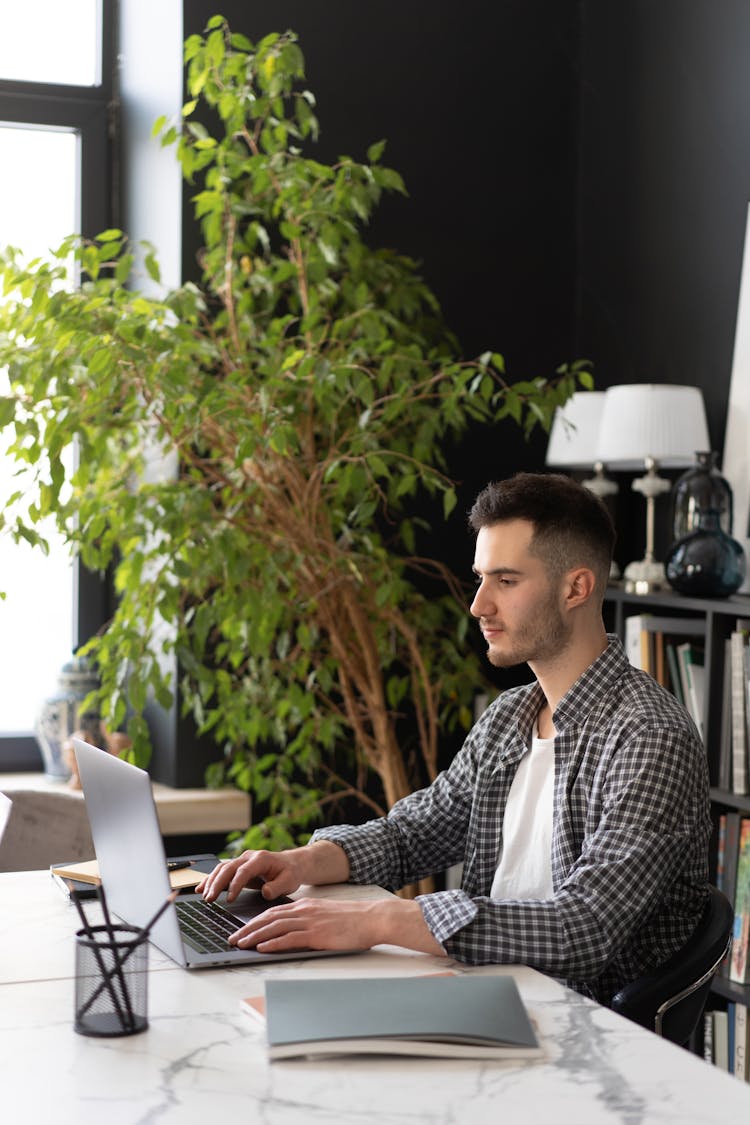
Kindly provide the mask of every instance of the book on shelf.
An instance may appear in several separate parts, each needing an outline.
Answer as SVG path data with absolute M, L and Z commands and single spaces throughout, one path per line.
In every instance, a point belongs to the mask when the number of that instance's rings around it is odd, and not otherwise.
M 714 1012 L 707 1009 L 704 1013 L 703 1057 L 706 1062 L 714 1063 Z
M 724 853 L 724 892 L 733 904 L 735 900 L 737 877 L 737 872 L 740 838 L 740 829 L 742 817 L 739 811 L 733 810 L 726 813 L 726 827 Z
M 717 828 L 717 854 L 715 880 L 715 884 L 718 890 L 724 891 L 725 879 L 726 832 L 727 814 L 724 813 L 719 816 Z
M 685 701 L 676 650 L 676 645 L 672 642 L 667 642 L 665 647 L 669 672 L 668 686 L 680 703 L 685 707 Z
M 730 1074 L 734 1072 L 735 1056 L 735 1011 L 736 1005 L 734 1001 L 727 1002 L 727 1069 Z
M 647 672 L 666 685 L 667 671 L 665 657 L 664 635 L 659 631 L 658 624 L 662 620 L 649 613 L 631 615 L 625 619 L 624 647 L 629 661 L 632 665 Z
M 440 975 L 403 978 L 352 978 L 270 979 L 265 982 L 265 1016 L 269 1056 L 274 1059 L 304 1056 L 342 1054 L 387 1054 L 450 1058 L 531 1059 L 544 1056 L 512 976 Z M 258 1018 L 257 998 L 248 997 L 241 1006 Z
M 730 636 L 731 654 L 731 714 L 732 736 L 732 791 L 737 794 L 747 794 L 750 790 L 748 772 L 748 724 L 745 651 L 748 643 L 748 630 L 744 625 L 749 624 L 740 619 Z
M 626 653 L 631 664 L 649 673 L 663 686 L 670 690 L 682 704 L 691 710 L 688 684 L 679 667 L 678 651 L 681 645 L 687 645 L 686 637 L 694 638 L 690 643 L 696 664 L 701 666 L 705 640 L 705 621 L 697 617 L 681 616 L 660 616 L 649 613 L 631 615 L 625 619 L 625 637 L 624 642 Z M 703 714 L 702 708 L 698 712 L 700 719 L 697 725 L 702 728 Z M 700 695 L 702 689 L 699 683 L 697 690 Z
M 731 640 L 728 636 L 724 642 L 724 654 L 721 699 L 721 710 L 720 737 L 717 768 L 717 779 L 719 788 L 729 792 L 732 788 L 732 724 L 731 701 Z
M 719 887 L 724 893 L 734 908 L 735 903 L 737 882 L 737 872 L 740 836 L 741 814 L 737 811 L 729 811 L 721 815 L 719 826 L 721 832 L 722 822 L 724 827 L 723 836 L 721 883 Z M 723 961 L 718 971 L 719 975 L 723 977 L 729 977 L 731 953 Z
M 624 629 L 624 645 L 627 657 L 633 667 L 649 670 L 646 666 L 648 662 L 648 646 L 647 641 L 648 635 L 645 629 L 644 623 L 648 615 L 640 614 L 635 614 L 625 618 Z
M 734 1060 L 733 1073 L 739 1080 L 748 1081 L 749 1072 L 748 1067 L 748 1051 L 750 1044 L 748 1033 L 750 1029 L 747 1006 L 738 1001 L 735 1005 L 734 1020 Z
M 729 980 L 739 984 L 750 984 L 750 817 L 742 817 L 740 823 L 736 875 L 736 886 L 734 898 L 734 926 L 729 973 Z
M 745 645 L 743 650 L 744 670 L 745 706 L 745 718 L 746 732 L 745 736 L 746 754 L 746 766 L 748 777 L 748 789 L 750 789 L 750 640 Z
M 664 634 L 661 630 L 651 633 L 652 644 L 650 654 L 652 665 L 651 673 L 660 685 L 669 688 L 669 678 L 668 667 L 666 659 L 666 646 Z
M 715 1010 L 713 1014 L 713 1061 L 718 1068 L 729 1071 L 728 1033 L 728 1011 Z
M 747 1006 L 739 1001 L 729 1001 L 725 1010 L 707 1010 L 704 1016 L 703 1056 L 705 1060 L 728 1072 L 741 1081 L 750 1081 L 750 1023 Z
M 704 737 L 705 680 L 704 653 L 703 646 L 690 642 L 682 642 L 677 647 L 677 656 L 686 708 L 689 712 L 702 738 Z

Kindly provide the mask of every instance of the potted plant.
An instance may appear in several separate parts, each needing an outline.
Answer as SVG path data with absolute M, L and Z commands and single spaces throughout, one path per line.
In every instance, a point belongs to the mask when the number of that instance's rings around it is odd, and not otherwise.
M 11 388 L 0 401 L 0 426 L 14 430 L 11 452 L 19 465 L 19 490 L 5 507 L 5 533 L 43 545 L 38 522 L 50 515 L 89 569 L 113 568 L 118 607 L 107 628 L 83 647 L 101 677 L 96 703 L 109 730 L 126 725 L 134 761 L 148 757 L 147 698 L 168 707 L 176 687 L 163 658 L 177 656 L 184 704 L 218 747 L 211 783 L 227 778 L 254 793 L 270 814 L 245 837 L 248 846 L 285 844 L 329 802 L 351 794 L 377 813 L 437 772 L 440 729 L 470 722 L 470 702 L 482 678 L 464 643 L 467 619 L 460 585 L 438 560 L 419 556 L 420 503 L 436 497 L 448 515 L 456 499 L 444 450 L 472 425 L 548 425 L 555 407 L 591 379 L 582 363 L 559 369 L 554 378 L 508 383 L 499 353 L 463 361 L 414 262 L 392 251 L 370 248 L 362 235 L 383 191 L 404 191 L 399 174 L 381 163 L 383 144 L 373 144 L 364 163 L 345 156 L 328 166 L 307 153 L 318 132 L 313 97 L 303 86 L 303 57 L 293 32 L 251 43 L 217 16 L 184 46 L 190 96 L 179 123 L 156 122 L 163 144 L 175 144 L 185 177 L 195 183 L 194 208 L 203 232 L 202 281 L 153 297 L 138 291 L 138 251 L 119 230 L 104 231 L 93 243 L 70 237 L 51 262 L 26 263 L 11 249 L 1 258 L 0 367 L 7 366 Z M 141 260 L 154 282 L 159 277 L 155 255 L 146 247 Z M 148 471 L 155 454 L 175 468 L 161 476 Z M 80 287 L 70 285 L 71 262 L 84 273 Z M 68 470 L 62 453 L 75 445 L 76 467 Z

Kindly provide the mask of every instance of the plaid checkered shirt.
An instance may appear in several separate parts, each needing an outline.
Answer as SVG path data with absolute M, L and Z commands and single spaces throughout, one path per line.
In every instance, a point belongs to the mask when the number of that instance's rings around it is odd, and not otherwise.
M 618 989 L 675 953 L 692 934 L 706 900 L 710 822 L 706 754 L 688 712 L 650 676 L 630 665 L 618 637 L 610 635 L 607 649 L 571 687 L 555 709 L 555 772 L 552 856 L 553 896 L 545 900 L 494 900 L 488 897 L 501 850 L 504 809 L 517 766 L 530 745 L 533 722 L 545 699 L 537 682 L 502 693 L 477 722 L 450 766 L 428 787 L 399 801 L 385 817 L 357 826 L 336 826 L 318 830 L 312 838 L 336 841 L 348 855 L 351 882 L 380 884 L 393 890 L 462 862 L 462 888 L 418 896 L 427 926 L 449 956 L 470 964 L 523 962 L 606 1004 Z

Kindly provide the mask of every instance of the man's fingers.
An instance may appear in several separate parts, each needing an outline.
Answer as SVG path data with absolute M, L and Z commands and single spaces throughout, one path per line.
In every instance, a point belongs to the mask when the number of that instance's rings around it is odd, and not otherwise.
M 229 860 L 220 862 L 197 889 L 198 893 L 202 893 L 207 900 L 214 900 L 221 892 L 229 887 L 241 860 Z
M 288 895 L 299 888 L 299 882 L 293 872 L 286 870 L 282 870 L 276 877 L 270 878 L 263 882 L 260 888 L 263 896 L 266 900 L 271 901 L 277 898 Z
M 227 888 L 227 900 L 231 901 L 236 898 L 243 888 L 247 886 L 252 879 L 252 875 L 246 864 L 242 864 L 235 869 Z
M 255 947 L 261 952 L 300 949 L 332 950 L 369 948 L 371 944 L 369 913 L 360 903 L 355 906 L 343 902 L 300 899 L 295 902 L 271 907 L 230 936 L 230 943 L 244 948 Z
M 304 922 L 287 913 L 276 917 L 269 917 L 269 911 L 228 937 L 229 943 L 245 948 L 253 947 L 273 949 L 310 948 L 309 937 L 305 932 L 306 928 Z
M 267 901 L 291 893 L 299 887 L 300 881 L 294 864 L 279 854 L 262 851 L 254 852 L 249 851 L 234 859 L 225 861 L 216 867 L 199 886 L 199 891 L 207 901 L 213 901 L 223 891 L 227 891 L 227 901 L 233 901 L 245 887 L 260 888 Z

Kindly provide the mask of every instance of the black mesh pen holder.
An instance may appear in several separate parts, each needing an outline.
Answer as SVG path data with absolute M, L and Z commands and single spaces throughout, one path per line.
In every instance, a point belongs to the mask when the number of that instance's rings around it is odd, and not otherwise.
M 126 1036 L 147 1029 L 148 938 L 137 929 L 123 925 L 111 926 L 97 926 L 76 932 L 75 973 L 75 1015 L 74 1030 L 79 1034 L 96 1037 Z

